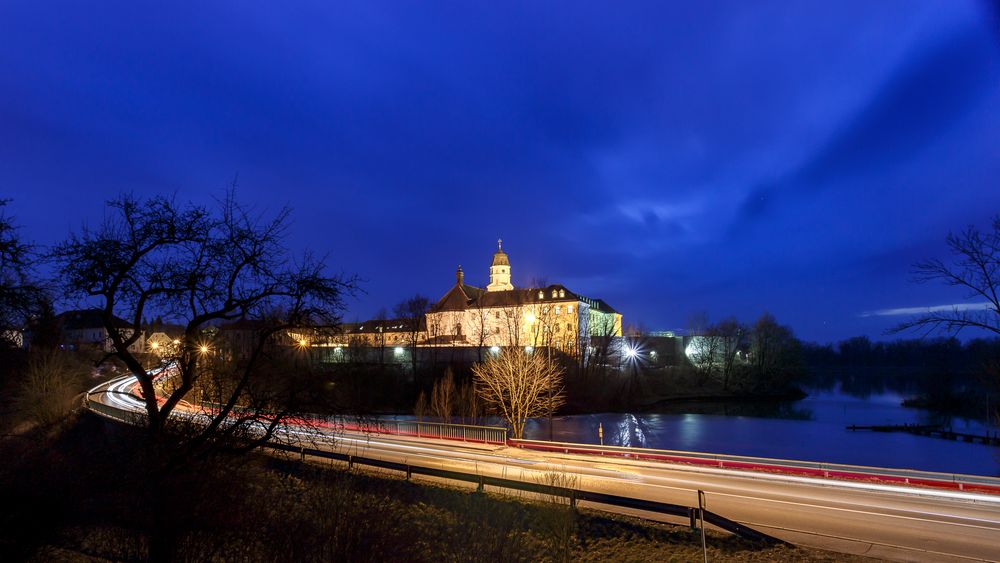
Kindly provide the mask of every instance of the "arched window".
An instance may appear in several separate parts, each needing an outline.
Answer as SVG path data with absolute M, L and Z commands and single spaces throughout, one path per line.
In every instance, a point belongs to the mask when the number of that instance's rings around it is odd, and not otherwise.
M 555 307 L 555 314 L 557 315 L 561 314 L 561 306 L 557 305 Z
M 538 299 L 544 299 L 544 292 L 540 290 L 538 293 Z
M 552 298 L 557 298 L 558 294 L 557 290 L 553 289 L 552 292 Z
M 565 297 L 565 293 L 564 290 L 560 289 L 559 292 L 559 298 L 563 298 Z

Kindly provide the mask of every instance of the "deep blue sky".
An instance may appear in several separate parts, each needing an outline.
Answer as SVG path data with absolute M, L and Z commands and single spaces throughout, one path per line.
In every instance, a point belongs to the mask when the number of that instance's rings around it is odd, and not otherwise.
M 909 265 L 923 257 L 944 256 L 943 237 L 969 223 L 984 225 L 1000 206 L 1000 18 L 989 3 L 956 0 L 620 3 L 542 2 L 359 3 L 319 2 L 51 2 L 6 0 L 0 4 L 0 193 L 34 242 L 48 245 L 102 214 L 102 201 L 124 190 L 206 201 L 239 173 L 239 197 L 265 207 L 288 204 L 294 208 L 293 244 L 328 253 L 336 269 L 361 274 L 367 294 L 352 302 L 349 317 L 364 317 L 417 291 L 436 298 L 447 290 L 460 263 L 471 283 L 484 284 L 496 237 L 503 236 L 517 285 L 538 277 L 611 302 L 629 320 L 653 329 L 683 328 L 695 312 L 752 319 L 767 309 L 806 339 L 826 341 L 864 333 L 875 337 L 902 317 L 871 312 L 960 302 L 964 296 L 950 289 L 909 283 Z

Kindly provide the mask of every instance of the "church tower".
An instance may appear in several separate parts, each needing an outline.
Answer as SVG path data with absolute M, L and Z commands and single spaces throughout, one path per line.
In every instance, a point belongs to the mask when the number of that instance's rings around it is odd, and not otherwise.
M 498 242 L 498 251 L 494 254 L 490 270 L 490 282 L 486 289 L 488 291 L 504 291 L 513 290 L 514 288 L 510 281 L 511 277 L 509 260 L 507 255 L 502 249 L 502 238 Z

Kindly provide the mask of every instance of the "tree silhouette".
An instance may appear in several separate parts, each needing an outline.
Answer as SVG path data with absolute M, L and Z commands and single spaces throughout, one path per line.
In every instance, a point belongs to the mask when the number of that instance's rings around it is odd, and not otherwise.
M 917 263 L 914 267 L 914 278 L 918 283 L 939 282 L 965 290 L 967 298 L 982 300 L 971 307 L 956 306 L 942 309 L 934 308 L 890 329 L 891 334 L 916 329 L 925 329 L 928 333 L 937 330 L 955 334 L 967 328 L 980 329 L 1000 335 L 1000 214 L 992 220 L 991 230 L 983 232 L 973 225 L 957 234 L 953 233 L 947 237 L 947 244 L 954 260 L 948 263 L 936 258 Z
M 203 439 L 214 433 L 235 436 L 241 432 L 251 443 L 269 438 L 285 414 L 281 405 L 268 405 L 276 412 L 230 418 L 240 404 L 250 401 L 255 377 L 269 342 L 292 329 L 318 329 L 339 324 L 343 295 L 356 289 L 355 279 L 326 275 L 324 262 L 307 253 L 295 259 L 284 245 L 290 210 L 283 208 L 268 219 L 239 204 L 232 190 L 212 208 L 191 204 L 182 205 L 167 197 L 138 198 L 127 194 L 109 202 L 105 221 L 95 229 L 84 228 L 54 248 L 51 254 L 59 266 L 60 283 L 68 295 L 98 303 L 113 346 L 110 356 L 117 356 L 140 383 L 150 432 L 153 436 L 163 433 L 170 415 L 195 387 L 219 346 L 210 339 L 219 323 L 240 320 L 258 321 L 247 359 L 236 370 L 227 395 L 199 436 Z M 128 348 L 142 336 L 142 318 L 155 315 L 184 326 L 183 338 L 172 361 L 176 371 L 169 393 L 158 399 L 153 375 L 146 373 L 142 360 Z M 129 327 L 123 330 L 114 319 L 123 318 Z

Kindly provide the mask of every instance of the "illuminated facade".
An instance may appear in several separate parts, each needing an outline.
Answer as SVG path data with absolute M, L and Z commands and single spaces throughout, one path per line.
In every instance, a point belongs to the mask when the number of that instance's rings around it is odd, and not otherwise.
M 622 333 L 622 316 L 602 300 L 584 297 L 559 284 L 530 288 L 515 288 L 511 281 L 511 266 L 509 258 L 502 248 L 502 241 L 498 241 L 498 248 L 491 259 L 489 283 L 483 288 L 467 284 L 461 265 L 456 272 L 455 283 L 430 309 L 422 319 L 379 319 L 344 325 L 342 332 L 323 345 L 346 349 L 358 347 L 380 348 L 397 355 L 413 346 L 430 348 L 441 347 L 550 347 L 574 355 L 589 343 L 590 337 L 620 337 Z
M 433 345 L 487 347 L 523 346 L 550 347 L 574 354 L 593 336 L 622 336 L 622 315 L 601 300 L 588 298 L 573 292 L 560 284 L 518 289 L 511 284 L 511 267 L 508 255 L 502 250 L 502 242 L 498 240 L 498 248 L 492 259 L 489 284 L 483 289 L 467 284 L 461 266 L 456 270 L 456 283 L 444 296 L 435 303 L 426 317 L 426 344 Z

